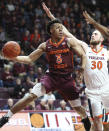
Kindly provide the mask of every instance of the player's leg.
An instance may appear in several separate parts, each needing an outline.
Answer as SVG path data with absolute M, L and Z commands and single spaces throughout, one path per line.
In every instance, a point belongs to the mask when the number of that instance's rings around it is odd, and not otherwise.
M 95 131 L 103 131 L 102 118 L 100 118 L 97 116 L 95 116 L 93 121 L 94 125 L 94 127 Z
M 0 127 L 2 127 L 7 121 L 8 123 L 9 118 L 13 116 L 11 115 L 13 115 L 23 109 L 31 102 L 38 97 L 43 96 L 45 93 L 46 92 L 44 86 L 41 85 L 41 83 L 37 83 L 34 87 L 33 86 L 32 93 L 30 93 L 26 96 L 25 96 L 21 99 L 9 110 L 7 114 L 4 115 L 6 116 L 3 116 L 0 120 Z
M 89 98 L 88 101 L 90 114 L 93 121 L 94 129 L 94 131 L 103 131 L 102 117 L 102 106 L 101 101 L 96 100 L 96 97 L 95 99 L 93 98 Z
M 104 131 L 109 131 L 109 114 L 106 114 L 106 109 L 104 107 L 102 111 L 103 111 L 102 123 L 103 122 Z
M 72 108 L 75 109 L 76 112 L 80 115 L 82 119 L 82 123 L 83 123 L 86 131 L 90 131 L 91 125 L 91 123 L 86 113 L 85 109 L 81 106 L 81 102 L 80 98 L 78 98 L 74 100 L 69 100 L 69 102 Z
M 82 121 L 86 130 L 87 131 L 89 131 L 91 126 L 91 124 L 88 118 L 84 108 L 81 106 L 81 101 L 79 97 L 79 94 L 76 88 L 75 86 L 74 88 L 73 82 L 73 78 L 70 74 L 69 76 L 62 78 L 62 81 L 61 79 L 60 83 L 64 83 L 64 85 L 60 84 L 60 89 L 59 87 L 61 95 L 67 100 L 68 100 L 69 104 L 70 102 L 71 107 L 75 108 L 76 112 L 79 113 L 82 118 L 83 121 Z
M 81 101 L 79 97 L 78 99 L 72 100 L 69 101 L 70 105 L 72 105 L 70 106 L 74 108 L 72 109 L 75 109 L 78 114 L 83 118 L 86 118 L 87 116 L 85 109 L 81 106 Z
M 104 131 L 108 131 L 109 129 L 109 84 L 107 84 L 107 85 L 102 88 L 104 88 L 102 92 L 102 101 L 104 109 L 103 110 L 103 120 L 102 118 L 103 121 Z M 106 113 L 107 113 L 107 114 L 106 115 Z
M 103 124 L 104 130 L 105 131 L 109 131 L 109 121 L 107 124 Z
M 23 97 L 23 98 L 16 103 L 11 109 L 12 113 L 14 114 L 25 108 L 28 104 L 38 97 L 43 96 L 46 92 L 44 85 L 43 87 L 41 83 L 37 83 L 33 88 L 30 94 L 29 92 L 28 95 Z

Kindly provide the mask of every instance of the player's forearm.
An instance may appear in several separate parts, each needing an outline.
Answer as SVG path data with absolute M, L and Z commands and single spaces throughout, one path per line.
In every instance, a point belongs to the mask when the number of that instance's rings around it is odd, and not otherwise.
M 84 70 L 86 65 L 86 55 L 84 53 L 81 58 L 82 58 L 82 65 L 81 66 L 82 70 Z
M 93 26 L 97 29 L 104 35 L 107 37 L 109 37 L 109 29 L 106 27 L 98 23 L 94 20 L 92 24 L 93 24 Z
M 30 56 L 18 56 L 13 60 L 20 63 L 28 64 L 32 62 L 30 58 L 28 57 Z
M 67 30 L 67 29 L 63 24 L 63 32 L 64 36 L 65 36 L 69 38 L 75 37 Z
M 55 20 L 56 19 L 52 13 L 50 17 L 48 17 L 52 20 Z

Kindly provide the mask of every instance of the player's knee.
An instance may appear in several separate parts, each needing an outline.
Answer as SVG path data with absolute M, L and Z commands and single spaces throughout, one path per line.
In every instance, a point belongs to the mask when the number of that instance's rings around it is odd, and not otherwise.
M 101 121 L 101 118 L 99 116 L 95 116 L 94 118 L 95 122 L 97 119 L 97 121 Z
M 36 99 L 37 97 L 35 94 L 31 93 L 29 93 L 29 98 L 32 99 Z
M 37 83 L 33 88 L 31 93 L 38 97 L 43 96 L 46 92 L 45 88 L 41 83 Z
M 76 106 L 78 107 L 73 107 L 74 109 L 80 111 L 81 110 L 81 106 Z
M 74 100 L 69 100 L 70 105 L 74 108 L 78 108 L 81 107 L 81 103 L 80 98 L 78 98 Z
M 29 101 L 32 101 L 38 97 L 36 95 L 32 93 L 29 93 L 25 96 L 23 97 Z

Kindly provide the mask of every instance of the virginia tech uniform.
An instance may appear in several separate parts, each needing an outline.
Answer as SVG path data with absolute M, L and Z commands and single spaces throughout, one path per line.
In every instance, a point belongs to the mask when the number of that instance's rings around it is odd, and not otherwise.
M 102 107 L 101 103 L 103 103 L 103 105 L 107 108 L 109 108 L 109 78 L 107 64 L 107 49 L 102 46 L 101 46 L 98 52 L 94 51 L 91 47 L 88 47 L 86 54 L 87 60 L 86 67 L 84 73 L 84 78 L 86 86 L 87 87 L 85 91 L 87 96 L 88 96 L 89 100 L 89 105 L 90 111 L 93 116 L 100 116 L 102 113 Z
M 46 50 L 49 66 L 49 72 L 41 79 L 41 83 L 43 84 L 46 89 L 46 91 L 47 93 L 51 91 L 58 90 L 60 94 L 65 98 L 63 99 L 70 100 L 74 100 L 78 98 L 79 98 L 79 94 L 74 86 L 74 81 L 72 75 L 71 75 L 73 71 L 73 51 L 69 48 L 67 43 L 67 39 L 63 37 L 60 41 L 60 42 L 55 44 L 51 42 L 51 39 L 49 39 L 46 43 Z

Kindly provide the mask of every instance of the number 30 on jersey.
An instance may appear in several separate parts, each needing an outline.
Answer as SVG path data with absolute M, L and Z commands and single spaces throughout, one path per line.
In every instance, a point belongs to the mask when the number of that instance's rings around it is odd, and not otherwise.
M 92 70 L 97 69 L 101 70 L 102 66 L 103 66 L 102 61 L 93 61 L 91 62 L 92 64 L 91 69 L 94 69 Z

